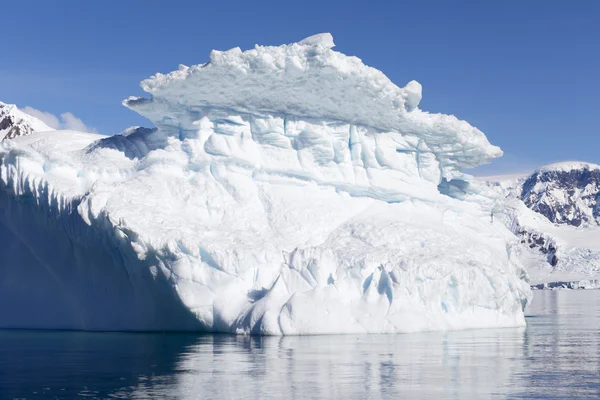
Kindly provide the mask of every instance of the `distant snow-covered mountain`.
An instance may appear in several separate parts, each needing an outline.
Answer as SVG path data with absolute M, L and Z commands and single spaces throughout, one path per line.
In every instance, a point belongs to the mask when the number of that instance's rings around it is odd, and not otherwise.
M 40 120 L 20 110 L 14 105 L 0 102 L 0 140 L 13 139 L 20 136 L 24 136 L 36 132 L 53 131 L 54 129 L 50 127 Z
M 600 166 L 594 164 L 575 162 L 555 164 L 537 170 L 525 180 L 521 188 L 520 197 L 529 208 L 543 215 L 552 222 L 559 224 L 566 224 L 574 226 L 589 225 L 600 225 Z
M 595 287 L 600 280 L 600 166 L 583 162 L 564 162 L 546 166 L 538 169 L 528 176 L 489 179 L 487 182 L 490 198 L 494 199 L 491 214 L 495 213 L 513 232 L 524 246 L 519 257 L 526 266 L 534 286 Z M 480 188 L 474 192 L 487 191 Z

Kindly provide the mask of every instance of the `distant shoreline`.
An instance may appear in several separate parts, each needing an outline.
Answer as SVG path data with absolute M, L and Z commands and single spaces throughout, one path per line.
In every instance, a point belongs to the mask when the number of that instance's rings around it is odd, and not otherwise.
M 549 290 L 572 289 L 572 290 L 579 289 L 600 289 L 600 279 L 592 279 L 588 280 L 564 281 L 549 282 L 532 285 L 530 285 L 532 290 Z

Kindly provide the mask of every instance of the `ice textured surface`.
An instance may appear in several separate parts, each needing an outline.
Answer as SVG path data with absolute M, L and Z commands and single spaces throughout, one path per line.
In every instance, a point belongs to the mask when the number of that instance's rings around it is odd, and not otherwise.
M 0 250 L 6 255 L 0 265 L 0 326 L 127 330 L 194 330 L 275 335 L 361 332 L 385 333 L 524 325 L 523 308 L 530 295 L 524 272 L 514 254 L 515 238 L 506 226 L 489 224 L 485 202 L 468 202 L 440 194 L 438 185 L 462 174 L 461 169 L 489 161 L 502 153 L 479 130 L 452 116 L 426 113 L 418 109 L 422 87 L 415 81 L 400 89 L 379 71 L 364 65 L 359 59 L 334 52 L 332 35 L 320 34 L 291 45 L 211 53 L 210 62 L 147 79 L 141 86 L 153 96 L 149 99 L 128 99 L 126 105 L 153 120 L 156 129 L 133 127 L 113 137 L 64 131 L 35 134 L 0 145 Z
M 359 58 L 348 56 L 333 50 L 333 40 L 330 34 L 314 35 L 296 44 L 277 46 L 259 46 L 244 52 L 238 47 L 225 51 L 212 50 L 208 63 L 191 66 L 180 65 L 179 69 L 168 74 L 158 74 L 142 82 L 141 87 L 152 95 L 152 99 L 132 98 L 125 101 L 126 105 L 158 124 L 175 125 L 184 130 L 197 128 L 193 125 L 209 107 L 234 115 L 273 116 L 281 118 L 309 119 L 350 125 L 367 129 L 370 133 L 393 132 L 414 137 L 418 141 L 408 146 L 411 150 L 434 155 L 449 179 L 453 169 L 480 165 L 502 155 L 500 148 L 491 145 L 481 131 L 453 116 L 427 113 L 417 108 L 422 96 L 421 84 L 412 80 L 404 89 L 397 86 L 379 70 L 364 65 Z M 406 146 L 402 142 L 398 147 L 404 150 Z

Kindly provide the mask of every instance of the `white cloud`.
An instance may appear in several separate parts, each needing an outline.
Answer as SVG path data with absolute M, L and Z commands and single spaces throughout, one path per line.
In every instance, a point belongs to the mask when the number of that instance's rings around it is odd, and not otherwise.
M 21 108 L 21 110 L 30 115 L 39 119 L 47 125 L 55 129 L 74 130 L 84 132 L 96 132 L 96 130 L 87 126 L 83 121 L 70 112 L 63 113 L 58 116 L 48 112 L 41 111 L 29 106 Z
M 50 127 L 58 130 L 60 126 L 60 122 L 58 117 L 51 113 L 38 110 L 29 106 L 25 106 L 27 107 L 20 108 L 20 110 L 32 116 L 37 118 L 43 122 Z
M 65 112 L 67 113 L 62 113 L 60 117 L 62 129 L 73 130 L 85 132 L 95 132 L 95 129 L 92 129 L 86 126 L 81 119 L 78 118 L 70 112 Z

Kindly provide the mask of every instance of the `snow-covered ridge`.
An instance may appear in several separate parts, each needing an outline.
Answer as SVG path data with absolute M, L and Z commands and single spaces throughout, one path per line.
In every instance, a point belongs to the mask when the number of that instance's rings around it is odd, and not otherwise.
M 529 208 L 543 215 L 552 222 L 559 224 L 567 224 L 576 226 L 592 224 L 596 225 L 600 224 L 600 172 L 600 166 L 586 163 L 561 163 L 543 167 L 537 170 L 522 183 L 520 197 Z
M 363 65 L 360 60 L 331 51 L 332 37 L 323 34 L 292 45 L 213 54 L 210 64 L 191 68 L 143 84 L 153 94 L 150 100 L 129 100 L 127 105 L 152 118 L 155 129 L 133 128 L 113 137 L 63 131 L 33 134 L 0 145 L 0 239 L 0 326 L 128 330 L 194 330 L 275 335 L 366 332 L 406 332 L 524 325 L 523 308 L 531 294 L 522 268 L 515 256 L 516 240 L 507 228 L 490 224 L 485 208 L 439 194 L 438 184 L 466 167 L 485 162 L 500 153 L 479 131 L 454 117 L 427 114 L 417 109 L 418 85 L 397 88 L 381 73 Z
M 576 161 L 567 161 L 565 162 L 560 162 L 547 165 L 536 169 L 535 173 L 558 172 L 568 172 L 576 170 L 600 170 L 600 165 L 595 164 L 586 162 Z
M 0 140 L 13 139 L 20 136 L 24 136 L 36 132 L 42 132 L 55 130 L 38 119 L 20 110 L 14 105 L 0 102 Z
M 600 167 L 594 164 L 581 162 L 564 162 L 540 168 L 527 178 L 515 191 L 527 207 L 539 215 L 543 216 L 541 220 L 523 216 L 521 220 L 529 226 L 528 230 L 539 232 L 554 244 L 553 261 L 550 266 L 539 266 L 530 269 L 535 283 L 596 280 L 600 277 L 600 230 L 598 226 L 600 222 Z

